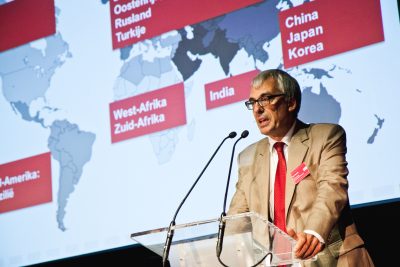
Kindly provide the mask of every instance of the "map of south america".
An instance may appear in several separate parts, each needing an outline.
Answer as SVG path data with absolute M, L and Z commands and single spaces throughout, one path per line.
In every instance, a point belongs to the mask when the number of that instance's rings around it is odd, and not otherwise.
M 92 153 L 92 147 L 95 140 L 95 135 L 92 133 L 81 131 L 76 124 L 72 124 L 65 120 L 61 121 L 56 120 L 51 126 L 51 134 L 48 140 L 48 145 L 52 155 L 60 164 L 59 184 L 58 198 L 57 222 L 60 229 L 64 231 L 67 229 L 64 224 L 65 210 L 68 198 L 74 190 L 82 175 L 84 165 L 90 160 Z

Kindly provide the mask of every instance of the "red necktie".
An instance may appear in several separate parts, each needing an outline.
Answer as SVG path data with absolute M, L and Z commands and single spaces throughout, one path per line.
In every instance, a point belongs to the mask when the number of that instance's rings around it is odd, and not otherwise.
M 284 142 L 278 142 L 273 145 L 276 150 L 278 155 L 278 162 L 276 172 L 274 188 L 274 223 L 277 227 L 286 232 L 285 213 L 285 195 L 286 173 L 286 162 L 283 151 L 284 146 Z

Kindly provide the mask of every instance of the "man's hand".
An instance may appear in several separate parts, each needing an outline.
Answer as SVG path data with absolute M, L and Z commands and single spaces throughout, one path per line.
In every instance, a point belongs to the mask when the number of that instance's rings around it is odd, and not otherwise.
M 316 237 L 310 234 L 307 234 L 303 232 L 296 233 L 293 229 L 288 228 L 287 231 L 288 235 L 290 236 L 297 241 L 297 242 L 294 248 L 295 256 L 300 259 L 308 259 L 313 257 L 318 253 L 323 250 L 324 246 L 324 244 L 319 241 Z

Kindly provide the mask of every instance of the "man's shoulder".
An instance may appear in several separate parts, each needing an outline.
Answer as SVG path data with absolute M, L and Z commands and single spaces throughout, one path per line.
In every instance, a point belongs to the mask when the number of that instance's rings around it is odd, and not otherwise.
M 307 128 L 308 127 L 310 131 L 344 131 L 344 129 L 341 125 L 333 123 L 309 123 L 311 124 L 307 124 Z
M 268 143 L 268 139 L 269 138 L 265 137 L 249 145 L 245 148 L 239 153 L 239 157 L 243 159 L 248 158 L 248 159 L 252 159 L 253 158 L 255 154 L 260 153 L 260 147 L 265 147 Z
M 306 135 L 311 139 L 315 141 L 316 140 L 321 140 L 342 139 L 346 139 L 346 134 L 345 130 L 341 125 L 333 123 L 310 123 L 312 124 L 308 124 L 305 130 L 307 133 Z

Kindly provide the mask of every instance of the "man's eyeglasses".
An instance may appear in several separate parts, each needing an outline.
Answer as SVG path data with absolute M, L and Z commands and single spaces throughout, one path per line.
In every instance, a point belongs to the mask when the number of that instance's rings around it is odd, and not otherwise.
M 255 103 L 258 103 L 259 106 L 264 107 L 272 103 L 270 102 L 277 97 L 286 95 L 283 92 L 282 94 L 270 95 L 263 95 L 257 99 L 255 100 L 252 99 L 252 100 L 245 101 L 245 104 L 248 110 L 253 110 Z

